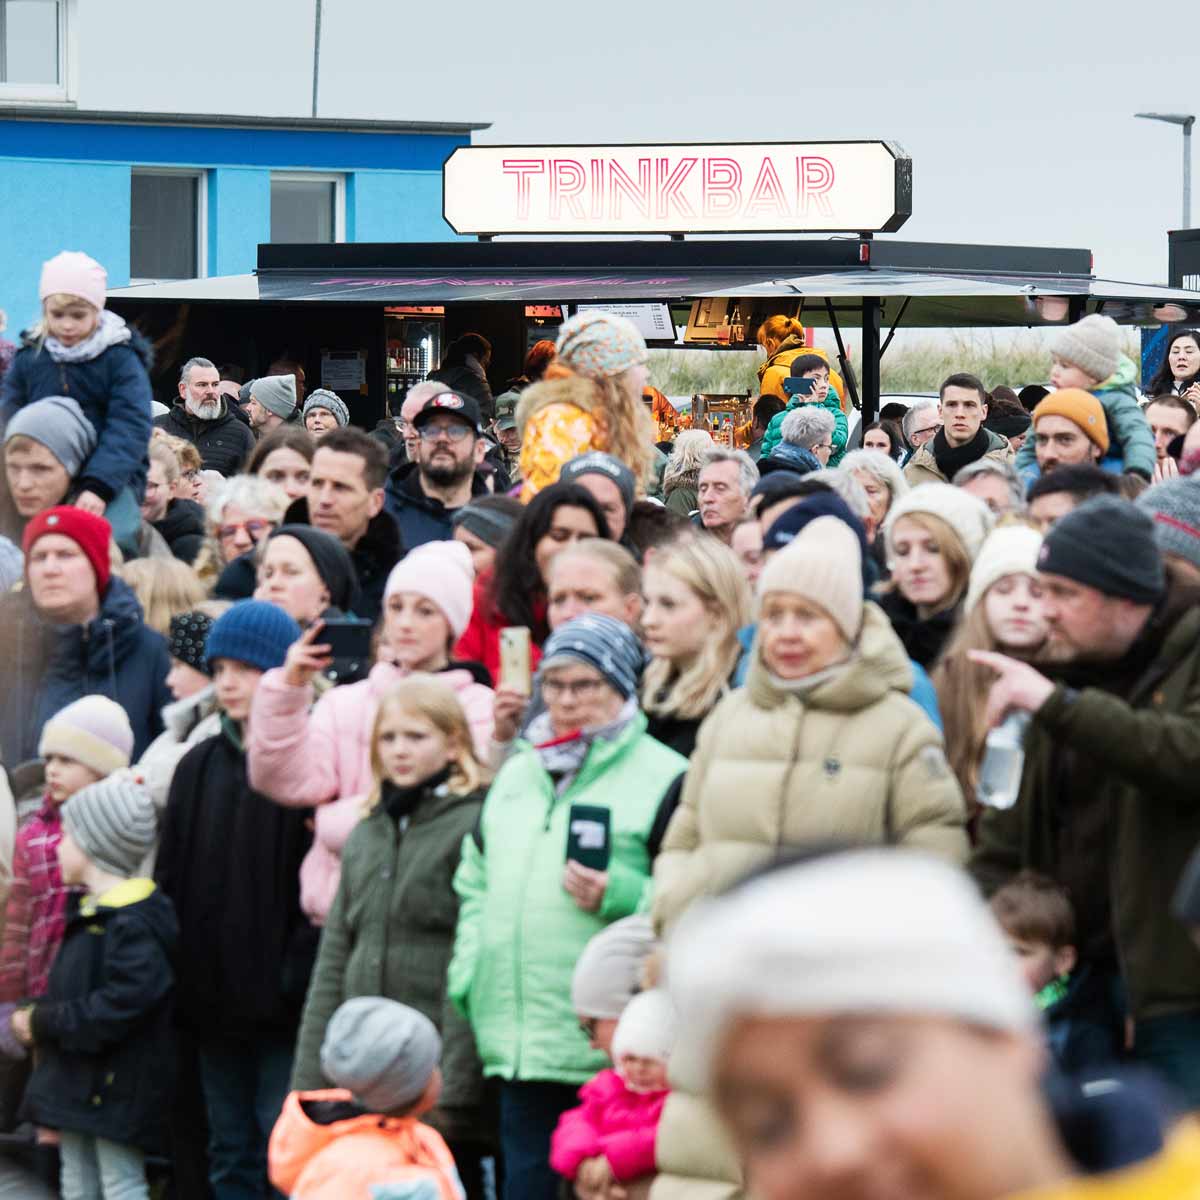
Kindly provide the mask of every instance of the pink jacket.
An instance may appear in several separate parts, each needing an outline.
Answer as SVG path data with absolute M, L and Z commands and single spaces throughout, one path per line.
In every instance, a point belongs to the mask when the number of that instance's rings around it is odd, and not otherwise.
M 655 1172 L 655 1142 L 658 1124 L 669 1091 L 643 1093 L 631 1092 L 615 1070 L 607 1069 L 594 1076 L 578 1093 L 583 1104 L 562 1114 L 552 1137 L 550 1163 L 558 1174 L 573 1180 L 584 1159 L 603 1155 L 618 1182 L 627 1183 Z
M 364 802 L 374 783 L 370 761 L 371 733 L 380 700 L 407 672 L 389 663 L 377 663 L 364 681 L 330 689 L 312 706 L 312 685 L 295 687 L 285 682 L 283 668 L 269 670 L 260 681 L 253 700 L 246 746 L 249 784 L 257 791 L 285 807 L 316 807 L 314 842 L 301 867 L 301 906 L 314 924 L 322 925 L 338 888 L 342 848 L 363 812 Z M 477 754 L 486 762 L 494 722 L 492 689 L 476 682 L 469 670 L 453 669 L 438 676 L 455 690 L 470 725 Z

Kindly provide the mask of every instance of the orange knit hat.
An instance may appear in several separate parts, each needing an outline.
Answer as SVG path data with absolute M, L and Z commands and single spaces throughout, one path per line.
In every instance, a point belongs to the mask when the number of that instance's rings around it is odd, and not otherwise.
M 1033 422 L 1035 430 L 1039 419 L 1048 415 L 1060 416 L 1075 423 L 1090 440 L 1100 448 L 1102 455 L 1107 454 L 1110 444 L 1106 419 L 1102 404 L 1092 393 L 1077 388 L 1068 388 L 1053 392 L 1039 403 L 1033 412 Z

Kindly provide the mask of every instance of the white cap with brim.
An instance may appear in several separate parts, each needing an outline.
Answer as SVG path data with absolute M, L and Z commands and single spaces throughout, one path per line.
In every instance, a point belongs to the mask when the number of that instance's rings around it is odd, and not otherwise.
M 831 854 L 767 873 L 719 898 L 699 902 L 688 911 L 668 943 L 667 977 L 683 1031 L 672 1059 L 672 1077 L 678 1085 L 699 1093 L 709 1089 L 716 1060 L 732 1022 L 743 1016 L 774 1018 L 855 1015 L 935 1016 L 1014 1033 L 1036 1029 L 1038 1017 L 1011 950 L 975 886 L 963 872 L 923 853 L 889 848 L 872 848 Z

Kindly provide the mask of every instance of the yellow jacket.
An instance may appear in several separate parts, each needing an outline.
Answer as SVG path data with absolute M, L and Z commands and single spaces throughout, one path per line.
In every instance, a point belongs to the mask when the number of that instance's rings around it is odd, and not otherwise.
M 791 364 L 798 357 L 805 354 L 815 355 L 823 359 L 830 367 L 830 385 L 838 396 L 843 412 L 848 414 L 851 410 L 843 379 L 830 362 L 828 353 L 816 347 L 806 347 L 798 336 L 792 335 L 787 338 L 774 353 L 770 355 L 758 370 L 760 393 L 773 395 L 787 403 L 790 399 L 784 390 L 784 380 L 790 377 Z
M 526 504 L 542 489 L 558 481 L 562 465 L 574 457 L 592 450 L 604 450 L 598 419 L 593 409 L 597 392 L 588 380 L 579 377 L 546 380 L 530 387 L 522 395 L 516 409 L 516 420 L 522 436 L 519 464 L 522 481 L 521 501 Z

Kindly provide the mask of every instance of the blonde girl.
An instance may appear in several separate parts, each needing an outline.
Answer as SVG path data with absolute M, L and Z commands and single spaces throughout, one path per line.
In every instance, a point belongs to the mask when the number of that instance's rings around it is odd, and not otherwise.
M 145 624 L 165 636 L 169 636 L 171 617 L 193 610 L 207 598 L 205 588 L 193 568 L 175 557 L 138 558 L 122 564 L 116 571 L 133 590 L 142 609 Z

